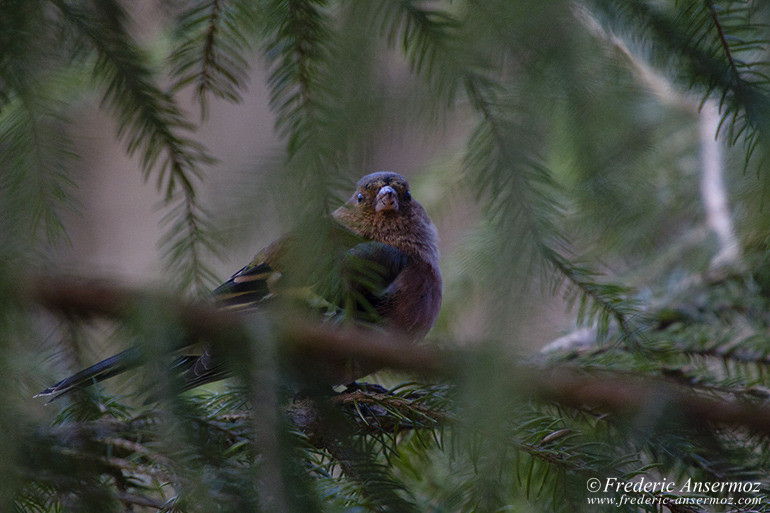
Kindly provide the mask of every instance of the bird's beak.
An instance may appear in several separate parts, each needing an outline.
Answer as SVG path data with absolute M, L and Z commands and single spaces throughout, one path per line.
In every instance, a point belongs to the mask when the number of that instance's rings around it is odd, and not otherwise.
M 394 211 L 398 211 L 399 207 L 397 192 L 391 186 L 384 186 L 379 191 L 376 198 L 376 203 L 375 210 L 378 212 L 389 210 Z

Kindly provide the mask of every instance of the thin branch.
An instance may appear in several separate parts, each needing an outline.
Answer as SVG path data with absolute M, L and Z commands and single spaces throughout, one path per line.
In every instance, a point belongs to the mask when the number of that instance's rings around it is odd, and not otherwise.
M 557 271 L 586 297 L 598 305 L 612 316 L 615 320 L 620 330 L 626 338 L 638 347 L 638 331 L 634 327 L 625 314 L 625 313 L 604 298 L 596 285 L 580 279 L 568 264 L 567 260 L 563 258 L 554 251 L 549 248 L 544 243 L 540 242 L 537 244 L 542 248 L 540 252 L 545 254 L 550 250 L 555 256 L 547 260 Z
M 30 277 L 26 283 L 21 283 L 18 291 L 21 299 L 37 303 L 48 309 L 83 317 L 97 317 L 120 318 L 127 316 L 135 306 L 154 298 L 167 304 L 171 309 L 170 315 L 179 317 L 184 324 L 200 334 L 219 338 L 225 333 L 229 333 L 232 327 L 238 324 L 240 317 L 230 312 L 224 311 L 202 303 L 185 303 L 175 298 L 167 297 L 101 280 L 87 280 L 62 276 L 50 276 L 40 275 Z
M 635 54 L 622 38 L 612 31 L 604 27 L 597 19 L 594 13 L 584 5 L 574 5 L 573 12 L 580 23 L 595 37 L 605 42 L 619 51 L 628 62 L 635 76 L 641 84 L 651 91 L 660 101 L 684 110 L 689 113 L 696 114 L 699 107 L 699 101 L 692 95 L 681 93 L 667 77 L 655 69 L 646 61 Z
M 535 355 L 532 357 L 531 361 L 541 363 L 545 362 L 545 358 L 553 354 L 560 354 L 579 353 L 582 357 L 591 358 L 612 351 L 622 351 L 623 347 L 605 345 L 601 345 L 595 328 L 583 328 L 574 331 L 549 343 Z M 748 363 L 765 366 L 770 366 L 770 354 L 757 350 L 736 346 L 744 339 L 731 341 L 727 346 L 709 347 L 695 347 L 681 343 L 675 344 L 674 349 L 683 355 L 690 357 L 711 358 L 726 362 Z
M 723 177 L 724 173 L 724 159 L 720 140 L 717 136 L 720 122 L 719 108 L 715 100 L 706 100 L 703 105 L 698 117 L 698 123 L 700 135 L 701 157 L 701 196 L 703 200 L 707 223 L 710 229 L 716 234 L 720 248 L 718 252 L 713 258 L 711 264 L 712 268 L 734 267 L 740 264 L 740 247 L 730 214 L 728 203 L 728 196 Z
M 737 91 L 740 94 L 742 90 L 742 83 L 738 69 L 721 23 L 718 14 L 716 6 L 713 0 L 705 0 L 709 8 L 711 17 L 718 34 L 719 40 L 733 74 Z
M 202 59 L 200 77 L 197 87 L 197 94 L 202 101 L 206 91 L 210 89 L 213 73 L 212 68 L 216 68 L 215 57 L 215 42 L 218 29 L 218 22 L 220 17 L 221 5 L 221 0 L 214 0 L 212 4 L 211 10 L 205 35 L 205 40 Z
M 124 449 L 134 454 L 142 455 L 148 459 L 167 468 L 172 468 L 172 461 L 160 454 L 149 449 L 146 445 L 119 437 L 111 437 L 100 440 L 104 444 Z
M 765 353 L 744 348 L 734 348 L 736 347 L 722 348 L 718 347 L 714 348 L 677 347 L 682 353 L 690 356 L 707 357 L 719 359 L 723 361 L 732 361 L 744 363 L 751 363 L 759 365 L 770 365 L 770 354 Z
M 587 377 L 574 372 L 562 369 L 557 372 L 551 371 L 540 374 L 529 373 L 532 385 L 527 388 L 528 395 L 572 407 L 580 407 L 587 405 L 618 414 L 637 414 L 641 412 L 660 411 L 675 412 L 687 421 L 700 424 L 707 422 L 718 424 L 740 425 L 761 433 L 770 434 L 770 408 L 750 405 L 743 402 L 710 399 L 662 382 L 645 379 L 623 379 L 616 377 Z

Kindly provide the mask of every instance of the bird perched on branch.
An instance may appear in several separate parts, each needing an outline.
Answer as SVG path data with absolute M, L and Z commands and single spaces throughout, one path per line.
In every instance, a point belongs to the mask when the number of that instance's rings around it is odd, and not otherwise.
M 331 267 L 318 263 L 315 269 L 298 269 L 292 256 L 303 249 L 303 237 L 295 233 L 282 237 L 256 255 L 254 259 L 212 292 L 219 307 L 231 309 L 253 309 L 300 289 L 312 291 L 315 305 L 324 304 L 327 318 L 348 315 L 362 322 L 373 323 L 412 341 L 420 340 L 433 326 L 440 310 L 442 290 L 436 229 L 422 206 L 412 197 L 407 179 L 391 172 L 378 172 L 362 177 L 350 199 L 332 214 L 329 233 L 331 258 L 313 260 L 331 262 Z M 70 391 L 114 376 L 143 362 L 140 348 L 132 348 L 100 362 L 43 390 L 38 396 L 59 396 Z M 229 376 L 226 362 L 207 349 L 201 355 L 179 357 L 171 367 L 182 375 L 181 391 Z M 336 312 L 329 316 L 330 308 Z

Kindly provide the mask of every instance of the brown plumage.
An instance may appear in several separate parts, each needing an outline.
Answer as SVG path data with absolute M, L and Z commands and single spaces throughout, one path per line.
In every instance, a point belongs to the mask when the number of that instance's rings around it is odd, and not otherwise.
M 222 308 L 253 309 L 297 286 L 315 287 L 317 294 L 330 296 L 324 298 L 327 310 L 330 303 L 338 304 L 340 315 L 350 315 L 363 322 L 374 323 L 416 342 L 434 326 L 441 304 L 442 284 L 439 266 L 437 231 L 422 206 L 412 198 L 407 179 L 395 173 L 379 172 L 362 177 L 349 200 L 331 215 L 337 224 L 337 231 L 347 233 L 347 239 L 353 239 L 338 265 L 339 279 L 330 281 L 342 284 L 342 291 L 333 292 L 317 283 L 302 283 L 312 278 L 321 281 L 312 271 L 299 278 L 292 276 L 290 261 L 292 252 L 303 249 L 302 241 L 296 234 L 283 237 L 260 252 L 252 261 L 214 291 L 215 300 Z M 39 395 L 60 395 L 78 386 L 85 386 L 112 376 L 142 362 L 141 351 L 133 348 L 96 364 L 42 391 Z M 181 372 L 185 390 L 225 377 L 229 374 L 224 362 L 208 351 L 198 356 L 187 356 L 177 359 L 174 368 Z M 361 377 L 360 371 L 349 377 Z
M 342 225 L 366 239 L 388 245 L 405 255 L 406 261 L 401 269 L 384 290 L 385 301 L 379 306 L 378 311 L 389 326 L 416 338 L 422 338 L 433 325 L 439 312 L 442 294 L 442 283 L 439 266 L 438 238 L 436 229 L 422 206 L 412 198 L 408 182 L 396 173 L 380 172 L 365 176 L 358 182 L 356 191 L 347 202 L 333 213 L 333 217 Z

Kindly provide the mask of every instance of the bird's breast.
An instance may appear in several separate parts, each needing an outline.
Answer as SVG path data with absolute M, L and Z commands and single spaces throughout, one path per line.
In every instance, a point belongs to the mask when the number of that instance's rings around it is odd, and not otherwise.
M 440 272 L 438 268 L 425 261 L 416 261 L 409 264 L 399 275 L 389 288 L 390 299 L 384 307 L 382 315 L 394 328 L 417 340 L 421 338 L 434 326 L 440 310 L 442 297 L 442 282 Z

